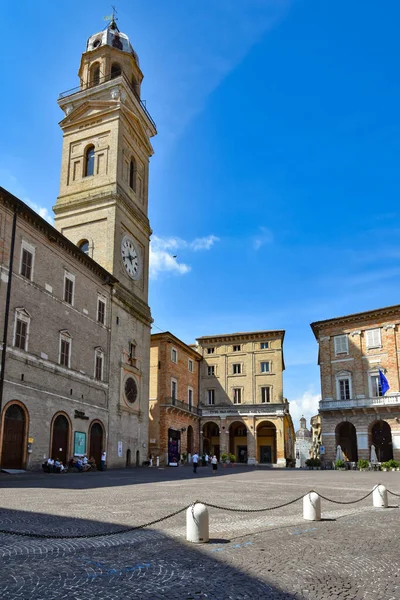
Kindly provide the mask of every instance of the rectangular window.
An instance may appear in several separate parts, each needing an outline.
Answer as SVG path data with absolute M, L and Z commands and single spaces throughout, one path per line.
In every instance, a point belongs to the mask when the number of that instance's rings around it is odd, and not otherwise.
M 268 349 L 269 347 L 269 342 L 261 342 L 260 345 L 260 349 Z
M 345 335 L 339 335 L 334 337 L 334 347 L 335 355 L 342 354 L 348 354 L 348 338 L 347 334 L 343 334 Z
M 260 367 L 261 373 L 266 373 L 270 372 L 270 363 L 265 361 L 260 363 Z
M 71 366 L 70 365 L 70 341 L 65 339 L 61 338 L 60 355 L 60 365 L 67 367 Z
M 33 254 L 25 248 L 22 249 L 21 267 L 21 271 L 20 271 L 22 276 L 30 280 L 32 279 Z
M 101 381 L 103 380 L 103 354 L 99 352 L 96 352 L 95 359 L 95 379 Z
M 193 390 L 192 388 L 188 388 L 188 401 L 189 409 L 191 412 L 193 405 Z
M 241 404 L 242 398 L 242 392 L 241 388 L 234 388 L 233 391 L 233 398 L 234 404 Z
M 194 371 L 194 369 L 193 360 L 189 359 L 188 360 L 188 370 L 193 373 Z
M 214 376 L 215 374 L 215 366 L 208 366 L 207 368 L 207 372 L 208 376 Z
M 241 369 L 242 365 L 239 363 L 233 365 L 232 364 L 233 374 L 241 374 Z
M 28 322 L 24 321 L 17 317 L 16 323 L 15 336 L 15 341 L 14 346 L 20 349 L 26 350 L 27 335 L 28 327 Z
M 99 298 L 98 297 L 97 316 L 97 321 L 102 324 L 104 325 L 105 323 L 105 318 L 106 304 L 104 300 Z
M 342 378 L 344 379 L 339 379 L 339 390 L 340 400 L 349 400 L 350 398 L 350 383 L 349 378 Z
M 172 362 L 177 363 L 178 361 L 177 357 L 178 357 L 177 349 L 171 348 L 171 358 Z
M 214 347 L 210 347 L 208 348 L 207 349 L 207 354 L 214 354 L 215 350 L 215 348 Z
M 261 390 L 261 402 L 264 403 L 269 403 L 270 401 L 270 387 L 262 387 Z
M 381 332 L 379 328 L 377 329 L 366 330 L 366 344 L 368 349 L 373 348 L 377 348 L 381 347 Z
M 371 386 L 372 396 L 375 397 L 381 397 L 382 395 L 382 389 L 380 381 L 379 375 L 374 375 L 370 377 L 371 382 Z
M 129 343 L 129 359 L 133 360 L 136 356 L 136 346 L 133 342 Z
M 177 381 L 173 379 L 171 381 L 171 396 L 173 399 L 177 399 Z
M 211 389 L 207 390 L 207 401 L 208 405 L 214 405 L 215 403 L 215 391 L 214 389 Z
M 233 348 L 233 352 L 240 352 L 241 350 L 241 345 L 234 345 Z
M 74 295 L 74 281 L 71 277 L 65 276 L 64 283 L 64 301 L 71 305 L 73 305 Z

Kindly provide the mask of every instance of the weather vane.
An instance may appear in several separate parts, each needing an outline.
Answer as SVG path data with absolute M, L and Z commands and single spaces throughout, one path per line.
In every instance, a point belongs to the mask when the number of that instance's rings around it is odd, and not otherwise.
M 112 14 L 104 17 L 104 21 L 105 20 L 109 21 L 114 22 L 119 19 L 116 16 L 116 14 L 118 14 L 116 9 L 115 6 L 111 5 L 112 10 L 113 10 Z

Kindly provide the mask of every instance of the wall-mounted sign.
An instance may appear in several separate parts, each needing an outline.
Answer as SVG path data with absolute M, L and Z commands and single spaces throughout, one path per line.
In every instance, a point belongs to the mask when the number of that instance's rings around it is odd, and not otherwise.
M 123 445 L 122 441 L 118 441 L 118 457 L 122 457 L 123 449 Z
M 28 443 L 30 443 L 30 444 L 34 443 L 34 438 L 30 437 L 28 439 Z
M 77 456 L 83 456 L 86 452 L 86 433 L 82 432 L 75 432 L 74 437 L 74 455 Z
M 325 446 L 320 446 L 320 455 L 324 455 L 325 453 Z

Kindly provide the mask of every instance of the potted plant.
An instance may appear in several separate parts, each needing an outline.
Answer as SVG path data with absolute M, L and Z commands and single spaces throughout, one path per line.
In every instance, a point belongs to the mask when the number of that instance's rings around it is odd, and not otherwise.
M 186 463 L 187 461 L 187 454 L 188 453 L 184 452 L 182 454 L 182 463 Z
M 359 459 L 357 465 L 357 466 L 360 471 L 364 471 L 368 469 L 369 467 L 369 461 L 365 459 Z
M 343 460 L 336 460 L 335 464 L 335 468 L 338 470 L 345 470 L 345 465 Z
M 385 472 L 387 472 L 390 468 L 388 460 L 387 462 L 383 462 L 381 465 L 382 470 Z
M 394 471 L 399 468 L 400 464 L 398 461 L 392 459 L 388 461 L 388 468 Z
M 305 465 L 311 470 L 313 468 L 314 464 L 314 459 L 312 458 L 310 458 L 305 461 Z
M 313 469 L 316 470 L 320 470 L 321 468 L 321 463 L 320 459 L 316 458 L 314 459 L 313 460 L 314 464 L 313 465 Z
M 224 453 L 221 454 L 221 459 L 223 467 L 226 468 L 227 464 L 228 454 Z
M 236 461 L 236 459 L 235 455 L 230 453 L 229 456 L 229 460 L 232 467 L 233 465 Z

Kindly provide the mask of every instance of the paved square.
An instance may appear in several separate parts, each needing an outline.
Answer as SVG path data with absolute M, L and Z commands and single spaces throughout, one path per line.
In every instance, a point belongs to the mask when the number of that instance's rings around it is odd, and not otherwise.
M 371 496 L 356 504 L 338 504 L 322 501 L 322 522 L 303 521 L 301 501 L 279 509 L 260 513 L 239 513 L 209 508 L 211 543 L 204 545 L 188 544 L 185 540 L 185 512 L 144 529 L 114 535 L 77 539 L 43 539 L 0 534 L 0 599 L 113 599 L 120 598 L 189 600 L 194 599 L 337 599 L 400 600 L 400 567 L 399 552 L 400 514 L 397 497 L 389 495 L 389 510 L 373 509 Z M 400 473 L 388 473 L 270 470 L 234 466 L 219 470 L 215 477 L 208 468 L 200 468 L 196 476 L 188 467 L 164 469 L 149 468 L 86 474 L 0 476 L 0 528 L 12 531 L 26 531 L 63 536 L 108 533 L 152 521 L 177 510 L 197 500 L 234 508 L 260 508 L 278 505 L 300 496 L 313 489 L 330 498 L 345 502 L 361 498 L 379 482 L 400 495 Z

